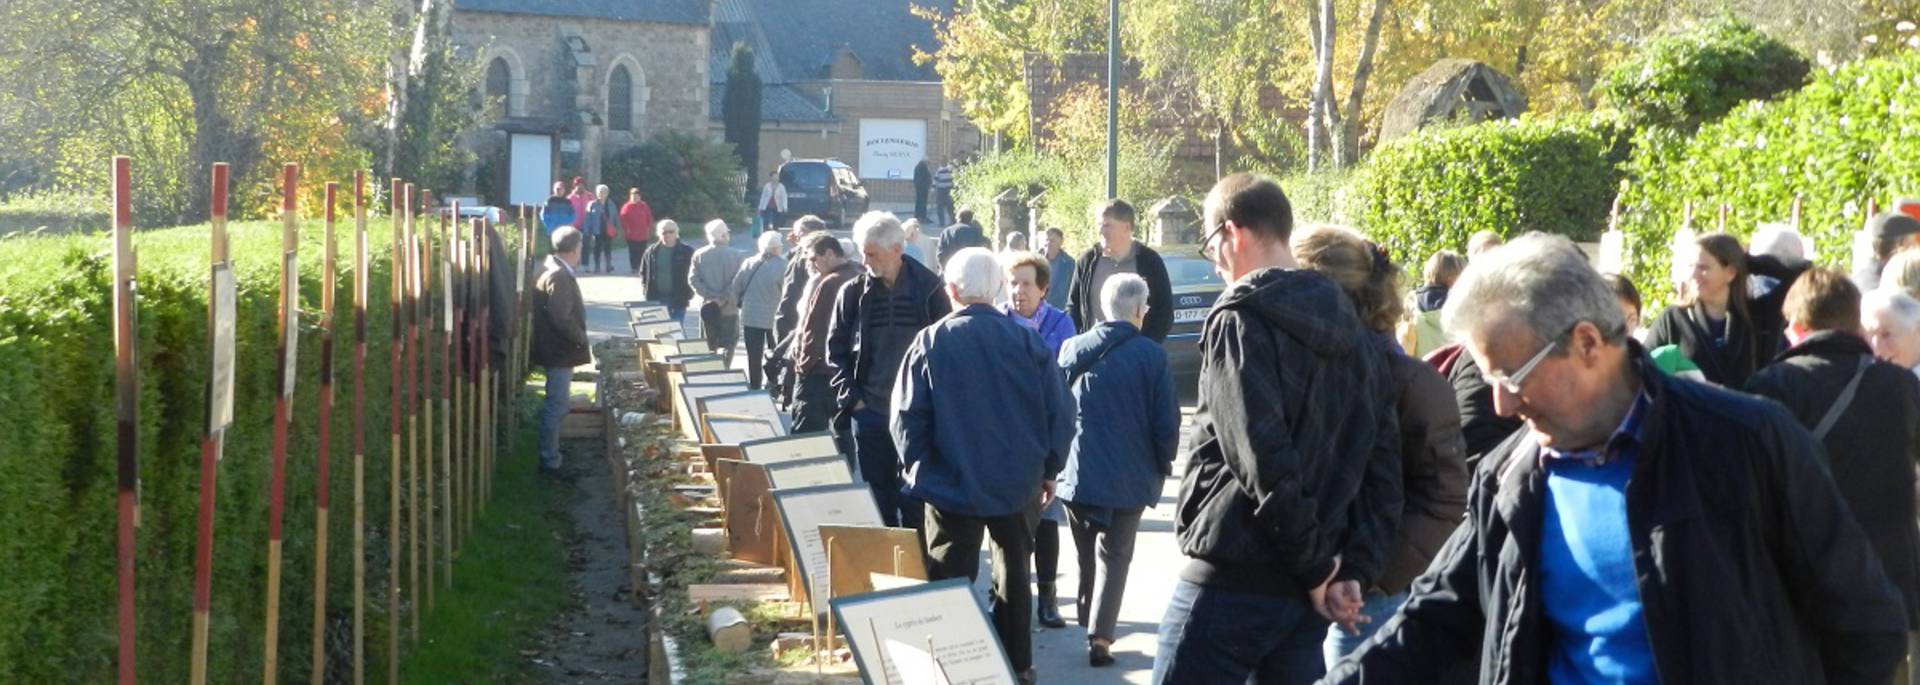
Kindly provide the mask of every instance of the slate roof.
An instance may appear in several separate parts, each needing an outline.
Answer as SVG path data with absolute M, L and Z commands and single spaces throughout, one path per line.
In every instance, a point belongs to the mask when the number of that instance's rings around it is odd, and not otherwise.
M 709 24 L 709 0 L 455 0 L 455 9 L 467 11 L 644 22 L 703 25 Z
M 916 5 L 950 14 L 954 0 L 719 0 L 714 16 L 709 72 L 716 83 L 723 82 L 733 43 L 742 40 L 754 48 L 764 83 L 794 82 L 824 78 L 829 63 L 840 46 L 848 46 L 862 64 L 865 80 L 930 81 L 939 80 L 932 66 L 913 64 L 914 47 L 930 53 L 938 46 L 930 22 L 913 15 L 911 9 Z
M 762 120 L 773 122 L 795 122 L 822 123 L 838 121 L 838 117 L 829 112 L 807 95 L 788 85 L 768 83 L 762 87 Z M 709 110 L 711 118 L 717 120 L 723 118 L 724 87 L 717 85 L 709 89 L 710 106 Z

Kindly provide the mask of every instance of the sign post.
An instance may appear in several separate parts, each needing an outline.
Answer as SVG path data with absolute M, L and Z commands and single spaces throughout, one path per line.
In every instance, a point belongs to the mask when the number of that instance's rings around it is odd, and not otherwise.
M 299 166 L 293 163 L 283 165 L 282 182 L 282 258 L 278 325 L 279 365 L 273 424 L 272 461 L 269 491 L 269 537 L 263 682 L 272 685 L 277 679 L 278 662 L 279 594 L 281 577 L 286 457 L 291 416 L 292 395 L 297 377 L 298 325 L 297 236 L 297 201 Z
M 322 309 L 320 332 L 320 374 L 318 420 L 318 446 L 316 470 L 316 490 L 314 598 L 311 683 L 317 685 L 324 684 L 326 671 L 325 628 L 327 593 L 331 434 L 334 398 L 334 360 L 333 337 L 336 308 L 336 207 L 338 183 L 328 182 L 325 186 Z
M 137 336 L 134 294 L 136 265 L 131 238 L 133 229 L 130 206 L 131 158 L 117 155 L 112 161 L 114 236 L 113 262 L 114 266 L 113 301 L 117 399 L 117 572 L 118 683 L 129 685 L 135 682 L 136 663 L 135 580 L 135 530 L 138 525 L 138 373 L 135 360 Z
M 433 222 L 430 215 L 416 234 L 415 252 L 417 263 L 415 284 L 416 296 L 416 319 L 421 323 L 418 327 L 421 343 L 419 372 L 421 376 L 420 408 L 424 429 L 421 435 L 425 477 L 423 485 L 425 505 L 423 511 L 426 528 L 424 535 L 426 567 L 425 595 L 429 612 L 434 604 L 437 567 L 434 536 L 437 529 L 435 501 L 435 491 L 438 476 L 435 469 L 433 396 L 435 388 L 432 361 L 433 311 L 431 305 L 431 241 Z M 430 192 L 422 205 L 430 211 L 434 207 Z
M 236 286 L 230 262 L 226 229 L 229 165 L 217 162 L 212 168 L 210 237 L 211 247 L 210 296 L 208 304 L 210 371 L 206 393 L 207 422 L 203 436 L 195 566 L 195 582 L 190 663 L 190 685 L 204 685 L 207 674 L 207 654 L 209 637 L 213 536 L 218 464 L 222 457 L 225 431 L 232 419 Z
M 405 322 L 403 317 L 404 213 L 409 202 L 404 184 L 399 178 L 390 179 L 391 194 L 389 200 L 392 227 L 389 288 L 390 324 L 389 480 L 388 485 L 389 502 L 387 598 L 388 682 L 398 682 L 399 634 L 403 623 L 398 610 L 401 590 L 401 491 L 403 486 L 401 463 L 404 457 L 401 444 L 404 393 L 403 358 Z
M 405 187 L 405 206 L 403 211 L 405 231 L 399 257 L 405 266 L 402 272 L 403 316 L 406 322 L 405 364 L 407 439 L 407 532 L 410 617 L 409 634 L 412 643 L 418 645 L 421 611 L 419 604 L 421 593 L 420 501 L 421 475 L 419 454 L 418 391 L 417 377 L 419 329 L 417 313 L 417 260 L 415 234 L 415 186 L 409 182 Z
M 363 685 L 365 658 L 365 510 L 364 477 L 366 418 L 365 410 L 368 286 L 369 272 L 364 172 L 356 170 L 353 183 L 353 210 L 355 223 L 354 306 L 353 401 L 353 547 L 353 655 L 352 668 L 354 685 Z

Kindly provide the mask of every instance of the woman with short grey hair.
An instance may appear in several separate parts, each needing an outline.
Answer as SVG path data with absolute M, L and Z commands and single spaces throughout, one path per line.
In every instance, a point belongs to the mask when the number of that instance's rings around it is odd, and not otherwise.
M 1170 476 L 1179 437 L 1180 412 L 1166 355 L 1160 345 L 1139 334 L 1148 309 L 1148 282 L 1134 274 L 1115 274 L 1103 284 L 1100 297 L 1107 320 L 1062 344 L 1057 361 L 1077 402 L 1077 432 L 1058 480 L 1057 497 L 1067 502 L 1067 516 L 1077 552 L 1079 575 L 1076 603 L 1078 623 L 1088 627 L 1088 661 L 1098 668 L 1115 662 L 1110 654 L 1139 524 L 1145 508 L 1158 504 L 1165 479 Z
M 778 232 L 769 231 L 761 234 L 758 244 L 759 252 L 744 262 L 734 280 L 730 289 L 740 306 L 740 320 L 743 330 L 746 350 L 749 387 L 756 390 L 763 387 L 763 366 L 765 350 L 773 345 L 773 327 L 787 261 L 780 256 L 785 243 Z
M 1864 294 L 1861 305 L 1864 331 L 1878 358 L 1905 368 L 1913 369 L 1920 375 L 1920 302 L 1899 288 L 1882 287 Z

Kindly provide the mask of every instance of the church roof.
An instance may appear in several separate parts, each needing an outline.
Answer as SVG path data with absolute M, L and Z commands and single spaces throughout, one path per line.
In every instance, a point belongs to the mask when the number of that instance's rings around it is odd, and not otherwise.
M 825 110 L 821 104 L 792 86 L 784 84 L 768 83 L 762 87 L 762 121 L 769 122 L 811 123 L 827 123 L 839 121 L 837 116 Z M 717 85 L 709 89 L 710 115 L 713 119 L 722 119 L 725 87 Z
M 940 79 L 931 65 L 916 65 L 912 58 L 915 48 L 932 54 L 938 47 L 931 23 L 911 13 L 915 5 L 949 14 L 953 11 L 954 0 L 718 0 L 713 19 L 714 31 L 710 45 L 710 73 L 716 84 L 724 80 L 734 42 L 745 42 L 756 51 L 756 65 L 767 84 L 823 79 L 838 49 L 847 48 L 861 64 L 863 79 L 890 81 L 934 81 Z
M 709 22 L 709 0 L 455 0 L 455 10 L 626 21 L 703 25 Z

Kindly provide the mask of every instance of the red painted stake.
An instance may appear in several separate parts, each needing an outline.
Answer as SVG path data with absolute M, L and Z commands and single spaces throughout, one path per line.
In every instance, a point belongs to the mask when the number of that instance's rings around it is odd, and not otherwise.
M 293 360 L 298 344 L 297 218 L 298 164 L 288 163 L 283 166 L 282 232 L 282 263 L 278 327 L 278 389 L 274 408 L 271 474 L 270 478 L 269 545 L 267 577 L 266 619 L 264 629 L 263 683 L 271 685 L 277 680 L 278 662 L 279 601 L 282 557 L 285 471 L 292 397 L 297 371 Z
M 365 183 L 364 172 L 356 170 L 353 181 L 355 230 L 354 298 L 353 407 L 352 439 L 354 452 L 353 473 L 353 650 L 352 671 L 354 685 L 363 685 L 365 662 L 365 515 L 364 474 L 366 421 L 365 406 L 367 342 L 368 266 L 367 219 L 365 209 Z
M 135 530 L 138 525 L 138 378 L 135 359 L 137 336 L 134 294 L 135 258 L 131 241 L 133 227 L 130 208 L 130 157 L 113 157 L 111 170 L 114 225 L 114 288 L 113 297 L 117 398 L 117 572 L 118 682 L 127 685 L 135 682 L 136 662 Z
M 216 406 L 222 395 L 231 398 L 232 378 L 229 374 L 224 380 L 224 387 L 215 387 L 220 378 L 210 375 L 206 391 L 207 423 L 203 437 L 195 567 L 190 685 L 204 685 L 207 674 L 207 654 L 209 638 L 213 540 L 217 489 L 217 468 L 224 449 L 225 416 L 215 416 L 223 409 Z M 211 269 L 215 279 L 221 278 L 222 272 L 231 273 L 226 227 L 228 203 L 229 164 L 216 162 L 212 170 L 211 195 Z M 220 283 L 210 279 L 208 312 L 209 354 L 218 361 L 223 344 L 230 353 L 232 339 L 222 342 L 215 324 L 222 316 L 221 306 L 230 305 L 219 297 Z
M 311 681 L 313 685 L 323 685 L 327 668 L 325 642 L 327 596 L 331 434 L 334 399 L 334 359 L 333 338 L 336 309 L 336 245 L 335 240 L 337 183 L 330 182 L 325 185 L 325 207 L 322 302 L 323 314 L 320 333 L 321 350 L 318 419 L 318 442 L 315 489 L 316 504 L 315 525 L 314 608 L 312 620 L 312 658 Z

